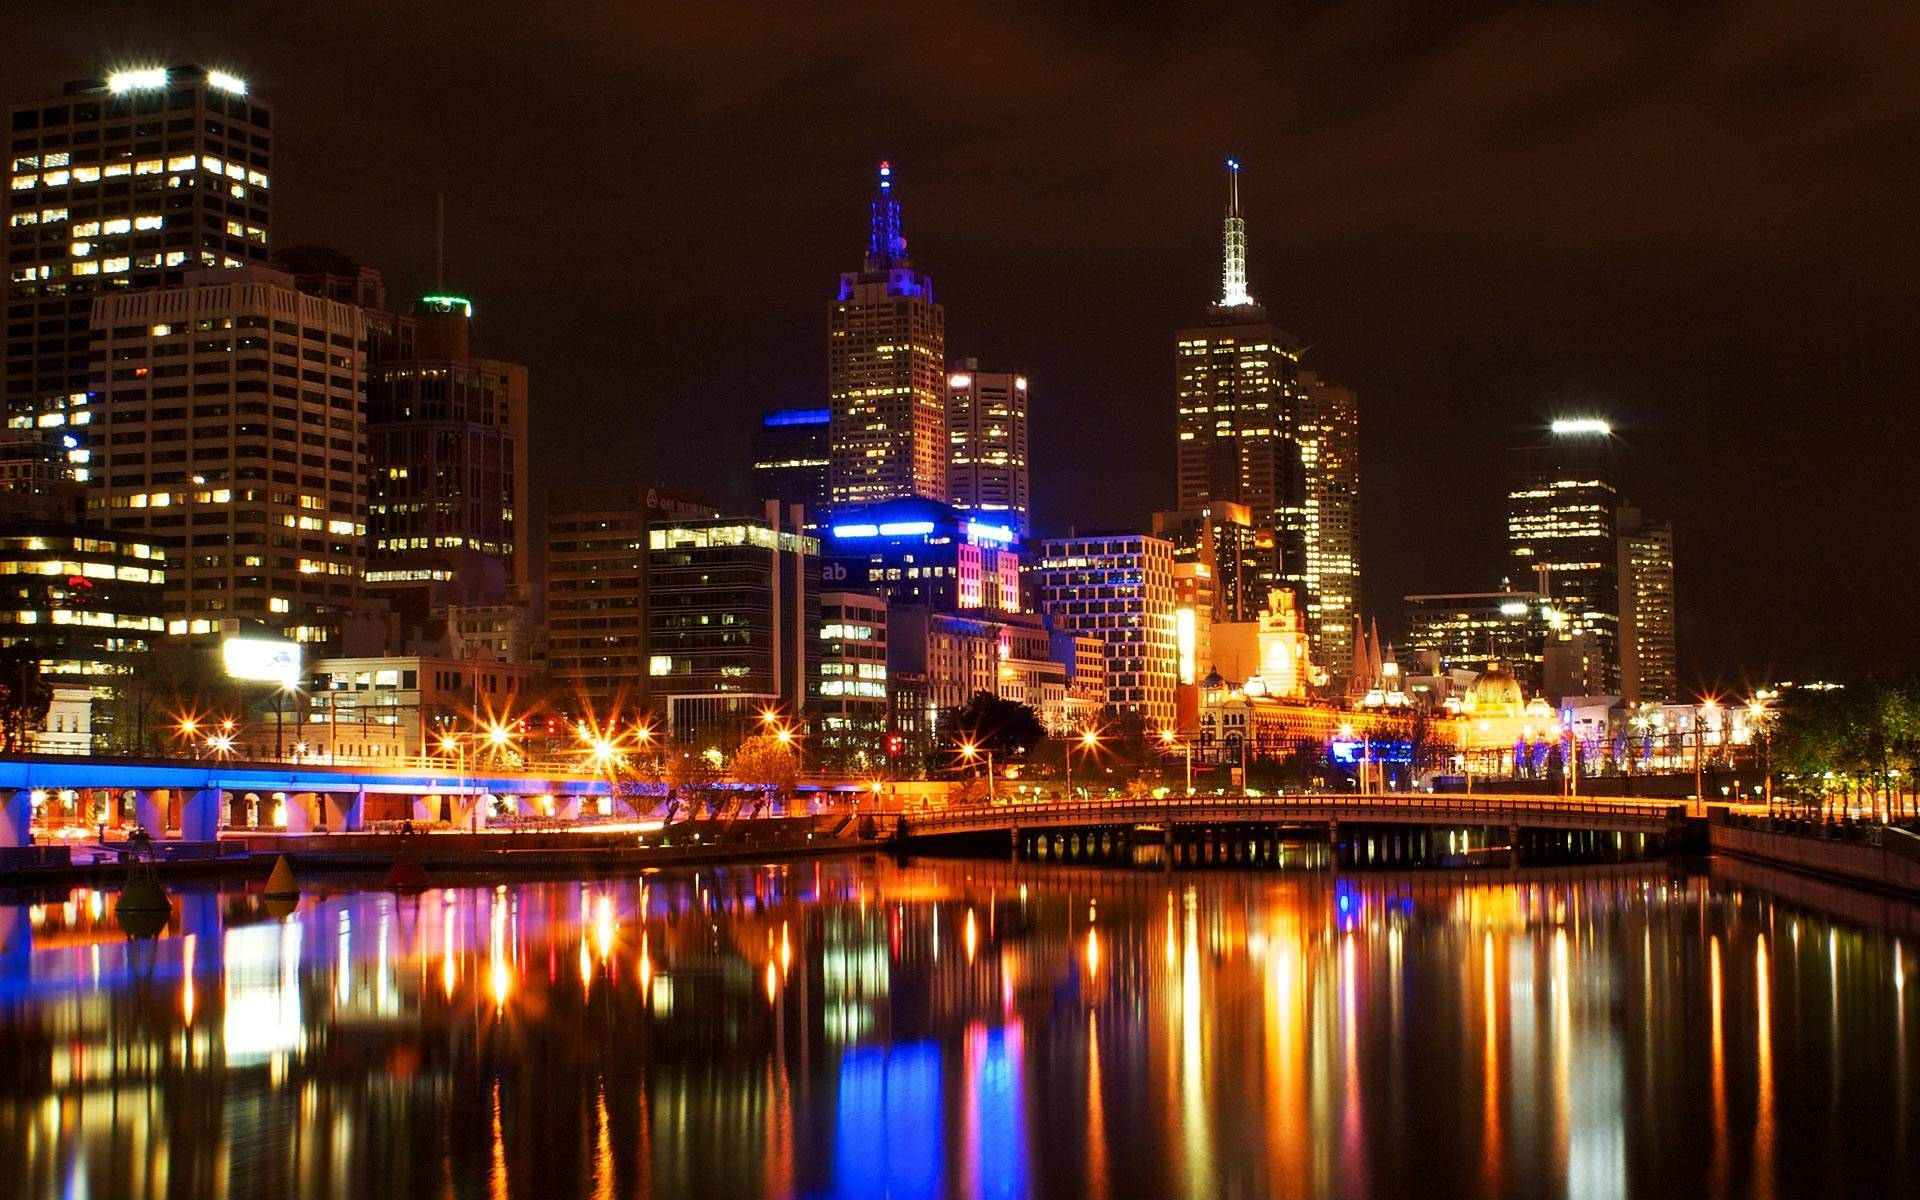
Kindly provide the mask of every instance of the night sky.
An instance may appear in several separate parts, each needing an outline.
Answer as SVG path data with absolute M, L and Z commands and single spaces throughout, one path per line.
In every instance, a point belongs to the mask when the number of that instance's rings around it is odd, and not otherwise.
M 1306 362 L 1361 393 L 1364 601 L 1392 629 L 1404 592 L 1490 589 L 1503 569 L 1501 451 L 1558 413 L 1604 413 L 1622 430 L 1630 496 L 1676 521 L 1682 684 L 1734 688 L 1783 675 L 1848 674 L 1909 656 L 1920 569 L 1913 468 L 1920 378 L 1920 15 L 1910 4 L 1492 5 L 1426 3 L 1098 5 L 633 4 L 382 3 L 9 4 L 0 8 L 0 90 L 9 102 L 51 93 L 99 63 L 198 62 L 239 72 L 276 107 L 275 244 L 330 244 L 381 270 L 401 297 L 432 285 L 434 194 L 447 193 L 447 286 L 475 298 L 480 350 L 532 368 L 534 485 L 645 480 L 745 493 L 746 440 L 762 407 L 824 403 L 825 310 L 841 271 L 859 265 L 872 164 L 895 161 L 911 250 L 947 307 L 949 353 L 1031 373 L 1037 522 L 1046 529 L 1142 523 L 1172 492 L 1172 330 L 1197 319 L 1216 290 L 1224 155 L 1243 159 L 1252 292 L 1311 348 Z

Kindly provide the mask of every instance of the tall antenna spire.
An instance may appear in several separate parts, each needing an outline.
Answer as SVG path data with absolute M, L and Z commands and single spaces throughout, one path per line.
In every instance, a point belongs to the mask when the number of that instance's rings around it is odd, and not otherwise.
M 444 272 L 445 250 L 445 202 L 444 191 L 436 195 L 436 246 L 435 291 L 441 293 L 445 292 Z
M 1225 161 L 1229 171 L 1229 197 L 1223 229 L 1223 279 L 1221 307 L 1249 306 L 1255 303 L 1247 288 L 1245 223 L 1241 213 L 1238 184 L 1241 166 L 1237 159 L 1230 158 Z
M 870 232 L 865 267 L 866 271 L 885 271 L 896 265 L 906 265 L 906 241 L 901 231 L 901 217 L 899 204 L 893 189 L 894 176 L 890 161 L 883 160 L 877 167 L 877 187 L 870 206 Z

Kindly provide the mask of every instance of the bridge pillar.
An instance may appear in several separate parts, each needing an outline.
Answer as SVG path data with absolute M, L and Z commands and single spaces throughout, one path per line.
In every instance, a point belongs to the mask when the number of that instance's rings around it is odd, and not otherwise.
M 156 839 L 168 837 L 168 825 L 165 805 L 155 799 L 156 791 L 143 789 L 134 792 L 134 802 L 135 822 Z
M 190 841 L 212 841 L 217 839 L 222 795 L 218 789 L 203 789 L 187 793 L 180 813 L 180 833 L 182 839 Z
M 32 807 L 31 791 L 27 789 L 10 790 L 0 789 L 0 847 L 21 847 L 33 844 L 30 829 Z
M 568 822 L 578 821 L 581 812 L 582 802 L 581 797 L 576 793 L 555 797 L 555 811 L 559 819 Z
M 312 810 L 301 794 L 285 793 L 282 801 L 284 818 L 284 829 L 291 834 L 308 834 L 313 832 L 315 823 Z M 270 794 L 265 798 L 268 803 L 272 803 Z M 324 799 L 320 802 L 324 805 Z
M 523 817 L 541 815 L 537 797 L 529 794 L 522 794 L 512 797 L 516 814 Z
M 437 823 L 440 818 L 440 797 L 436 794 L 413 796 L 410 808 L 410 815 L 415 822 L 421 824 Z
M 365 827 L 366 793 L 365 788 L 361 787 L 349 797 L 343 796 L 339 798 L 340 814 L 339 828 L 341 832 L 359 832 Z
M 1519 824 L 1510 824 L 1508 828 L 1509 854 L 1510 866 L 1517 867 L 1521 865 L 1521 830 Z

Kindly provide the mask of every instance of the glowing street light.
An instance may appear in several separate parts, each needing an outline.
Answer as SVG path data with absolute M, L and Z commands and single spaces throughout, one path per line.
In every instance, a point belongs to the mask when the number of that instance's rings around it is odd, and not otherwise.
M 1084 752 L 1091 753 L 1097 750 L 1100 740 L 1098 731 L 1090 728 L 1082 731 L 1077 739 L 1079 748 Z M 1072 780 L 1072 760 L 1075 747 L 1070 744 L 1065 755 L 1066 767 L 1067 796 L 1070 801 L 1073 793 Z
M 1185 761 L 1186 787 L 1186 794 L 1191 795 L 1193 791 L 1192 764 L 1192 742 L 1180 742 L 1173 728 L 1163 728 L 1159 737 L 1164 747 L 1170 750 L 1178 745 L 1183 752 Z

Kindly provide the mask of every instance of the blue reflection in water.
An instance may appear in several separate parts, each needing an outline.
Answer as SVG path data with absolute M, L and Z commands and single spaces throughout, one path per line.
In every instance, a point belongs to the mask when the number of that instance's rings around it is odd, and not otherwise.
M 1021 1083 L 1023 1072 L 1023 1038 L 1020 1026 L 970 1032 L 968 1048 L 974 1121 L 977 1133 L 976 1186 L 971 1194 L 989 1198 L 1025 1196 L 1028 1192 L 1026 1130 Z
M 905 1200 L 941 1195 L 944 1156 L 941 1105 L 941 1061 L 938 1043 L 923 1041 L 889 1047 L 847 1050 L 840 1063 L 835 1140 L 835 1195 L 848 1199 L 884 1196 Z

